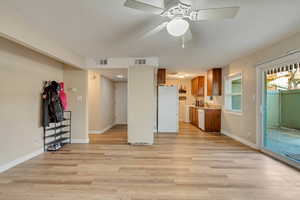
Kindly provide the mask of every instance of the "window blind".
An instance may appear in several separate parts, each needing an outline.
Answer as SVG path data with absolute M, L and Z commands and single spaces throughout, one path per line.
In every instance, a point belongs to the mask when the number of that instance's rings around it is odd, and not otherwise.
M 294 64 L 279 66 L 281 65 L 277 66 L 271 67 L 273 66 L 268 67 L 268 70 L 267 68 L 266 73 L 269 75 L 274 74 L 280 72 L 293 71 L 298 69 L 300 65 L 300 63 L 294 63 Z

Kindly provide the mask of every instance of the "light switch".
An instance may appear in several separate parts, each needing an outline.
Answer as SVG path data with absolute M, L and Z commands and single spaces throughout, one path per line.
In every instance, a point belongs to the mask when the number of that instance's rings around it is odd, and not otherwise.
M 77 96 L 77 100 L 78 102 L 82 102 L 83 101 L 83 97 L 81 96 Z

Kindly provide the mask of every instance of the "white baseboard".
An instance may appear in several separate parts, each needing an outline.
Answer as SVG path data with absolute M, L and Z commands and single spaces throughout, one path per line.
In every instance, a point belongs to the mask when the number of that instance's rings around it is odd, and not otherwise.
M 134 142 L 132 143 L 128 143 L 129 145 L 134 146 L 151 146 L 154 144 L 152 143 L 148 143 L 138 142 Z
M 0 166 L 0 173 L 1 173 L 14 167 L 18 165 L 35 157 L 43 153 L 44 151 L 44 149 L 43 148 L 38 150 L 23 156 L 12 161 L 11 161 L 8 163 Z
M 240 142 L 241 143 L 254 149 L 257 149 L 258 151 L 259 147 L 257 145 L 242 138 L 238 136 L 232 134 L 224 130 L 221 130 L 221 133 L 235 140 Z
M 72 139 L 72 144 L 89 144 L 89 139 Z
M 180 131 L 177 129 L 160 129 L 159 128 L 158 133 L 177 133 Z
M 102 130 L 89 130 L 89 134 L 102 134 L 112 128 L 115 124 L 114 122 L 113 124 L 112 124 L 108 126 Z
M 89 130 L 89 134 L 103 134 L 104 132 L 105 131 L 97 130 Z
M 126 122 L 120 122 L 122 123 L 115 122 L 114 126 L 115 125 L 128 125 L 128 123 Z

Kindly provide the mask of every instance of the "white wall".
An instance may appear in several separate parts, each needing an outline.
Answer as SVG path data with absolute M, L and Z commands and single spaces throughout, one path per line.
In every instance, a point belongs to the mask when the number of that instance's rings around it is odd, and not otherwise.
M 65 88 L 68 94 L 69 108 L 72 112 L 72 143 L 89 143 L 88 132 L 88 71 L 71 68 L 68 68 L 64 70 L 63 77 L 65 84 Z M 76 91 L 71 91 L 71 88 L 76 88 Z
M 43 86 L 43 81 L 52 80 L 63 81 L 63 64 L 57 62 L 21 46 L 0 37 L 0 172 L 3 165 L 13 161 L 31 153 L 39 151 L 43 148 L 43 130 L 41 126 L 41 94 Z
M 154 135 L 153 133 L 155 121 L 155 110 L 156 112 L 155 103 L 155 93 L 154 95 L 155 87 L 155 76 L 154 78 L 155 70 L 153 67 L 147 66 L 133 66 L 129 67 L 128 76 L 128 142 L 132 144 L 141 143 L 150 144 L 154 144 Z
M 105 78 L 106 77 L 101 76 L 101 81 L 100 83 L 101 89 L 100 104 L 101 102 L 100 108 L 101 114 L 100 112 L 101 117 L 100 126 L 106 128 L 104 127 L 108 127 L 114 124 L 115 122 L 115 115 L 114 117 L 115 111 L 115 93 L 114 82 L 109 79 Z
M 223 112 L 222 117 L 222 128 L 223 132 L 226 132 L 243 139 L 254 144 L 257 142 L 256 123 L 256 82 L 256 70 L 255 66 L 260 62 L 267 59 L 276 57 L 286 53 L 286 52 L 297 49 L 300 49 L 300 33 L 281 41 L 271 46 L 256 52 L 248 56 L 243 57 L 233 62 L 223 69 L 223 81 L 226 76 L 233 73 L 242 72 L 243 74 L 243 109 L 244 111 L 242 115 L 238 115 L 226 112 Z M 219 99 L 220 104 L 224 104 L 224 99 L 223 98 Z
M 90 133 L 101 133 L 112 126 L 115 122 L 115 89 L 114 82 L 102 76 L 98 73 L 89 71 L 89 76 L 88 83 L 89 109 L 89 129 Z
M 27 47 L 44 55 L 51 57 L 64 63 L 67 63 L 74 66 L 85 68 L 85 58 L 58 44 L 56 41 L 52 40 L 47 37 L 46 33 L 41 32 L 33 26 L 25 21 L 23 17 L 19 15 L 16 10 L 12 10 L 7 6 L 5 1 L 1 1 L 0 12 L 0 36 L 7 38 L 22 45 Z
M 127 82 L 116 82 L 115 85 L 115 123 L 118 124 L 127 124 Z

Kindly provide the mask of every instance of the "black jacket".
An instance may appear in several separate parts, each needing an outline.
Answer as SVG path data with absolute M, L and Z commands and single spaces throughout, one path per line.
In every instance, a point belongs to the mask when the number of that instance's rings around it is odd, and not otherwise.
M 52 81 L 51 84 L 45 87 L 42 95 L 43 105 L 43 116 L 42 125 L 45 127 L 49 126 L 49 123 L 55 123 L 63 121 L 64 117 L 64 114 L 62 104 L 59 95 L 60 87 L 58 83 L 54 81 Z

